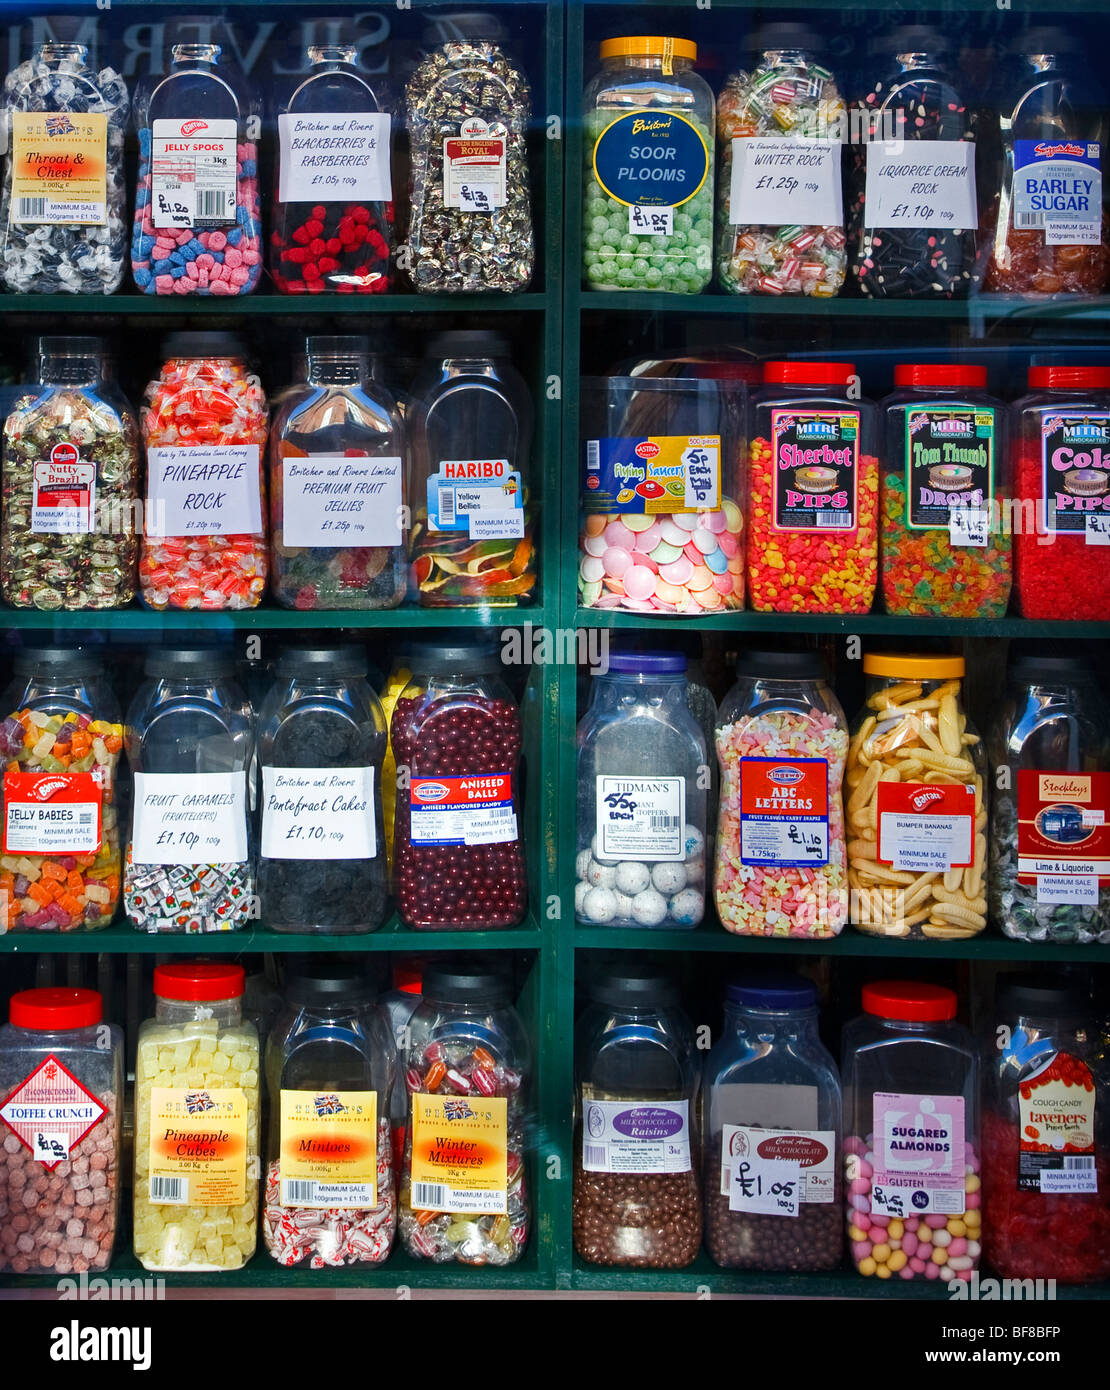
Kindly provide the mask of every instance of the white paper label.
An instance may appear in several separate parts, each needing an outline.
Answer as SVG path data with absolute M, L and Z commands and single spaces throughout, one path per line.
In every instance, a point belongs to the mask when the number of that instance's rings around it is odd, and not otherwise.
M 152 126 L 151 211 L 154 228 L 189 228 L 199 225 L 215 226 L 234 222 L 236 218 L 237 136 L 236 121 L 228 119 L 156 119 Z
M 94 531 L 96 488 L 96 468 L 94 464 L 82 462 L 72 445 L 62 444 L 54 446 L 51 461 L 39 461 L 34 464 L 31 530 L 32 534 L 55 534 L 59 535 L 90 534 Z
M 266 859 L 372 859 L 377 854 L 374 808 L 374 767 L 328 769 L 263 767 L 263 806 L 261 852 Z
M 882 818 L 882 839 L 885 852 L 890 853 L 892 868 L 897 872 L 921 873 L 947 870 L 955 863 L 967 863 L 972 857 L 973 818 L 967 816 L 951 815 L 916 816 L 886 811 Z
M 729 1197 L 730 1210 L 795 1216 L 801 1204 L 831 1204 L 835 1195 L 836 1136 L 834 1131 L 817 1131 L 725 1124 L 722 1129 L 721 1194 Z M 792 1184 L 792 1191 L 780 1190 L 783 1182 Z
M 1098 877 L 1078 874 L 1038 874 L 1036 883 L 1038 903 L 1054 904 L 1063 903 L 1098 906 Z
M 681 460 L 684 467 L 684 504 L 688 510 L 715 510 L 719 507 L 718 494 L 718 481 L 720 477 L 720 457 L 718 448 L 707 445 L 686 448 L 682 453 Z
M 885 143 L 879 139 L 866 144 L 865 224 L 867 228 L 937 228 L 956 230 L 975 230 L 978 225 L 975 172 L 975 143 L 964 141 L 913 141 Z
M 503 134 L 491 135 L 489 126 L 484 120 L 475 117 L 462 121 L 459 135 L 445 138 L 443 142 L 443 199 L 445 206 L 473 212 L 490 212 L 506 204 L 506 141 Z
M 278 197 L 280 202 L 336 202 L 340 201 L 387 202 L 392 199 L 390 159 L 391 118 L 387 113 L 287 114 L 278 115 L 280 154 Z
M 952 509 L 949 518 L 949 539 L 952 546 L 985 547 L 989 544 L 990 516 L 989 510 L 961 507 Z
M 582 1165 L 585 1172 L 653 1174 L 690 1172 L 691 1162 L 687 1101 L 606 1101 L 584 1100 Z
M 843 224 L 840 141 L 785 138 L 737 137 L 732 140 L 733 159 L 730 194 L 730 222 L 734 225 L 780 226 L 801 225 L 839 226 Z
M 1101 809 L 1083 809 L 1081 812 L 1081 822 L 1084 828 L 1092 828 L 1105 824 L 1105 811 Z
M 1057 1194 L 1074 1194 L 1078 1193 L 1097 1194 L 1098 1190 L 1097 1170 L 1092 1159 L 1086 1161 L 1082 1167 L 1055 1169 L 1042 1168 L 1039 1173 L 1040 1192 L 1044 1193 Z
M 733 1158 L 729 1198 L 729 1211 L 796 1217 L 799 1213 L 800 1164 L 795 1161 L 765 1158 L 754 1152 L 746 1157 Z
M 339 455 L 312 455 L 308 457 L 288 457 L 283 460 L 283 543 L 287 547 L 389 547 L 403 544 L 401 520 L 403 460 L 399 457 L 350 457 Z
M 632 204 L 628 208 L 629 218 L 628 232 L 633 235 L 672 235 L 674 230 L 673 223 L 674 207 L 648 207 Z
M 596 778 L 596 822 L 599 859 L 659 861 L 680 861 L 684 859 L 685 781 L 682 777 L 622 777 L 598 774 Z
M 1110 545 L 1110 514 L 1095 515 L 1089 514 L 1085 516 L 1085 544 L 1090 545 L 1098 545 L 1103 546 Z
M 132 859 L 135 864 L 192 864 L 243 863 L 248 858 L 246 783 L 246 771 L 170 774 L 134 773 L 134 813 L 132 835 Z
M 155 447 L 147 450 L 148 469 L 146 531 L 149 536 L 187 537 L 198 535 L 262 535 L 258 444 L 175 447 Z

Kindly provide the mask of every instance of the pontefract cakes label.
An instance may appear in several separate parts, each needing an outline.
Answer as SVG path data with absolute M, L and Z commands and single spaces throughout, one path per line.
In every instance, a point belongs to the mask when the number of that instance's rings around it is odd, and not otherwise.
M 1050 246 L 1099 245 L 1101 241 L 1102 203 L 1101 147 L 1099 143 L 1066 139 L 1052 140 L 1019 139 L 1014 142 L 1013 221 L 1015 230 L 1043 230 L 1045 244 Z
M 1105 526 L 1110 515 L 1110 413 L 1062 410 L 1045 412 L 1041 418 L 1041 455 L 1043 526 L 1047 533 L 1085 534 L 1089 542 L 1099 537 L 1099 530 L 1092 537 L 1092 521 Z
M 1110 887 L 1110 773 L 1072 773 L 1019 770 L 1017 774 L 1018 830 L 1018 882 L 1036 886 L 1038 902 L 1097 904 L 1100 888 Z
M 773 492 L 773 528 L 778 531 L 851 530 L 857 527 L 860 412 L 848 409 L 805 411 L 790 409 L 771 410 L 771 427 L 774 475 Z
M 910 530 L 951 529 L 955 512 L 981 513 L 988 509 L 994 494 L 995 411 L 940 402 L 909 406 L 905 410 L 906 524 Z M 988 543 L 985 532 L 981 544 Z
M 1088 1065 L 1069 1053 L 1059 1052 L 1051 1054 L 1036 1071 L 1022 1078 L 1019 1088 L 1019 1147 L 1018 1188 L 1047 1194 L 1098 1193 L 1095 1147 L 1096 1088 Z
M 664 515 L 717 509 L 720 505 L 722 439 L 717 435 L 681 435 L 671 436 L 590 439 L 585 442 L 582 500 L 586 512 L 616 512 L 626 514 Z

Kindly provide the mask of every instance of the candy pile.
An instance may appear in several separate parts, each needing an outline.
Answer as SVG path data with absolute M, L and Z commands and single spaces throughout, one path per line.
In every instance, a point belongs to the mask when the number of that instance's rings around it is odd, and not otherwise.
M 1022 230 L 1009 225 L 999 228 L 999 201 L 997 197 L 983 221 L 991 251 L 984 279 L 983 289 L 989 293 L 1054 295 L 1064 293 L 1094 295 L 1102 292 L 1110 275 L 1110 218 L 1102 212 L 1100 240 L 1097 244 L 1048 244 L 1044 229 Z
M 730 1195 L 721 1192 L 721 1137 L 718 1133 L 706 1146 L 705 1189 L 705 1245 L 713 1261 L 724 1268 L 795 1272 L 835 1269 L 840 1265 L 843 1251 L 843 1218 L 839 1200 L 824 1203 L 801 1202 L 793 1219 L 776 1215 L 730 1210 Z
M 653 927 L 668 925 L 691 926 L 701 922 L 704 912 L 705 861 L 705 837 L 695 826 L 687 824 L 683 831 L 684 862 L 599 861 L 594 856 L 598 837 L 593 837 L 590 848 L 581 850 L 576 857 L 575 911 L 580 919 L 596 924 Z
M 386 292 L 390 287 L 390 262 L 394 217 L 393 203 L 374 205 L 333 203 L 312 205 L 278 203 L 275 213 L 275 225 L 271 235 L 274 284 L 282 293 L 317 293 L 328 291 L 365 294 Z
M 123 886 L 124 910 L 133 926 L 148 932 L 171 931 L 189 934 L 236 929 L 245 925 L 251 914 L 254 880 L 249 862 L 210 865 L 148 864 L 134 865 L 130 846 L 125 859 Z
M 441 607 L 489 602 L 495 604 L 526 602 L 537 581 L 533 512 L 527 510 L 524 523 L 524 536 L 519 539 L 473 540 L 464 532 L 429 529 L 426 520 L 415 520 L 410 538 L 411 572 L 413 586 L 423 607 Z
M 574 1249 L 581 1258 L 592 1263 L 629 1268 L 681 1268 L 691 1263 L 700 1249 L 702 1230 L 700 1184 L 697 1170 L 669 1173 L 617 1173 L 586 1171 L 581 1163 L 582 1141 L 580 1132 L 576 1138 L 572 1209 Z

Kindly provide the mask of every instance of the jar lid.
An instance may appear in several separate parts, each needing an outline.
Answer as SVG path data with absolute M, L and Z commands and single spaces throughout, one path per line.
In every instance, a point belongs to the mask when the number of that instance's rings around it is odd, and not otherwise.
M 801 23 L 785 21 L 778 21 L 762 24 L 749 34 L 744 45 L 749 50 L 815 50 L 822 46 L 822 40 L 815 30 Z
M 450 358 L 507 358 L 511 356 L 511 347 L 508 339 L 501 333 L 477 329 L 442 331 L 430 340 L 425 350 L 425 357 L 445 359 Z
M 651 963 L 621 963 L 603 967 L 587 985 L 588 995 L 596 1002 L 626 1008 L 652 1008 L 678 1005 L 680 997 L 678 984 L 661 966 Z
M 391 978 L 392 988 L 400 992 L 417 995 L 421 995 L 424 970 L 422 961 L 418 958 L 394 960 L 391 972 Z
M 1083 990 L 1076 984 L 1060 978 L 1023 973 L 1003 977 L 998 981 L 996 1007 L 996 1013 L 1043 1017 L 1057 1014 L 1080 1015 L 1087 1011 L 1087 1001 Z
M 1096 389 L 1110 389 L 1110 367 L 1094 365 L 1050 366 L 1030 366 L 1028 374 L 1028 386 L 1033 389 L 1051 388 Z
M 938 654 L 867 653 L 863 659 L 863 671 L 865 675 L 871 675 L 919 680 L 963 678 L 965 672 L 965 661 L 963 656 Z
M 370 342 L 369 335 L 308 335 L 305 340 L 305 351 L 307 355 L 315 357 L 326 356 L 368 356 L 370 352 Z
M 949 1020 L 957 1016 L 957 997 L 954 990 L 923 982 L 886 980 L 864 986 L 862 992 L 862 1006 L 867 1013 L 891 1020 L 932 1022 Z
M 29 646 L 16 651 L 13 660 L 13 670 L 16 675 L 48 674 L 56 679 L 84 677 L 101 673 L 103 669 L 103 661 L 99 654 L 83 647 L 66 648 Z
M 684 674 L 687 668 L 687 658 L 683 653 L 661 652 L 610 652 L 608 663 L 608 673 L 656 675 L 675 674 Z
M 146 676 L 161 677 L 200 678 L 209 676 L 220 677 L 231 676 L 234 672 L 234 657 L 230 650 L 219 648 L 162 648 L 149 652 L 143 665 Z
M 511 989 L 509 977 L 500 970 L 490 967 L 483 957 L 465 956 L 451 956 L 437 959 L 425 969 L 422 982 L 423 994 L 425 998 L 451 1003 L 482 1005 L 498 1008 L 511 1002 Z
M 695 62 L 697 58 L 697 43 L 684 39 L 654 35 L 613 38 L 600 42 L 600 56 L 603 60 L 611 57 L 638 56 L 665 57 L 668 45 L 672 56 Z
M 776 1011 L 798 1010 L 813 1007 L 817 1001 L 817 987 L 813 982 L 796 973 L 784 971 L 766 971 L 747 975 L 726 985 L 725 996 L 727 1001 L 752 1009 Z
M 276 673 L 281 676 L 298 676 L 319 679 L 342 676 L 351 677 L 365 677 L 368 669 L 366 650 L 355 644 L 343 644 L 329 647 L 316 648 L 286 647 L 280 652 L 276 666 Z
M 764 364 L 763 377 L 765 384 L 792 384 L 846 386 L 855 373 L 854 364 L 838 362 L 796 361 L 770 361 Z
M 949 45 L 949 40 L 945 34 L 934 26 L 924 25 L 903 25 L 895 28 L 888 33 L 876 37 L 869 45 L 869 52 L 888 54 L 916 52 L 934 53 L 947 52 Z
M 931 388 L 965 387 L 975 389 L 985 389 L 988 381 L 987 368 L 978 365 L 945 363 L 941 364 L 899 364 L 895 367 L 894 378 L 895 385 Z
M 244 993 L 245 971 L 241 965 L 220 963 L 188 962 L 155 966 L 153 978 L 153 993 L 159 998 L 182 1001 L 215 1001 L 239 998 Z
M 92 989 L 64 987 L 43 987 L 18 992 L 11 996 L 9 1018 L 13 1026 L 30 1030 L 57 1031 L 94 1026 L 102 1021 L 103 1013 L 102 994 Z
M 162 350 L 163 359 L 244 358 L 247 354 L 242 340 L 236 334 L 220 331 L 183 331 L 171 334 L 164 342 Z
M 422 34 L 422 41 L 429 46 L 452 42 L 477 42 L 500 43 L 506 39 L 507 32 L 500 19 L 491 13 L 474 11 L 456 13 L 438 17 L 425 28 Z
M 108 350 L 106 341 L 103 337 L 93 336 L 51 336 L 43 335 L 36 340 L 35 349 L 37 357 L 62 357 L 79 358 L 98 357 L 106 355 Z
M 286 976 L 286 995 L 289 1002 L 297 1004 L 338 1005 L 345 1003 L 369 1004 L 374 996 L 374 989 L 364 970 L 357 964 L 348 964 L 329 960 L 321 963 L 299 961 L 288 968 Z
M 1032 652 L 1024 652 L 1010 658 L 1009 675 L 1013 679 L 1034 683 L 1041 677 L 1051 680 L 1084 680 L 1092 678 L 1093 673 L 1085 657 L 1081 655 L 1043 655 Z
M 1083 38 L 1078 34 L 1059 26 L 1033 26 L 1015 37 L 1008 46 L 1007 52 L 1013 54 L 1053 53 L 1072 54 L 1084 51 L 1085 45 Z
M 413 641 L 410 651 L 410 669 L 414 672 L 444 671 L 451 673 L 468 674 L 497 671 L 500 667 L 499 649 L 494 642 L 480 640 L 470 644 L 428 641 Z
M 809 681 L 827 679 L 827 665 L 821 652 L 796 650 L 780 652 L 764 650 L 749 650 L 740 653 L 736 661 L 735 670 L 737 677 L 765 680 L 786 680 Z

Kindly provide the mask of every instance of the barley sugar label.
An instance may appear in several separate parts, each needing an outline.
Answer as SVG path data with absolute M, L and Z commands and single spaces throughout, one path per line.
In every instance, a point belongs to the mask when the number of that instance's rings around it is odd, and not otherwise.
M 1019 1089 L 1019 1154 L 1018 1188 L 1046 1193 L 1098 1193 L 1095 1147 L 1095 1084 L 1087 1064 L 1068 1053 L 1051 1053 L 1034 1072 L 1022 1077 Z
M 729 1195 L 729 1210 L 796 1217 L 802 1204 L 828 1204 L 834 1202 L 836 1132 L 782 1130 L 757 1127 L 725 1125 L 722 1132 L 722 1195 Z
M 583 1099 L 582 1169 L 588 1172 L 650 1174 L 682 1173 L 690 1171 L 691 1163 L 688 1105 L 687 1100 L 663 1102 L 607 1101 Z
M 293 768 L 263 767 L 263 806 L 261 853 L 267 859 L 373 859 L 377 853 L 374 802 L 374 766 L 359 768 Z
M 153 1087 L 150 1096 L 149 1200 L 155 1205 L 240 1206 L 246 1201 L 247 1150 L 247 1096 L 241 1088 L 191 1089 Z
M 897 872 L 944 872 L 951 868 L 971 866 L 974 839 L 975 791 L 973 786 L 880 782 L 877 789 L 878 836 L 876 857 L 879 863 L 888 864 Z
M 741 808 L 741 863 L 785 867 L 820 867 L 829 863 L 828 807 L 828 763 L 823 759 L 742 758 L 740 764 Z
M 598 774 L 596 778 L 596 817 L 598 857 L 606 859 L 631 859 L 653 861 L 680 861 L 684 859 L 685 779 L 680 777 L 622 777 Z
M 230 119 L 205 119 L 194 117 L 183 119 L 159 119 L 152 122 L 151 209 L 154 228 L 187 228 L 225 225 L 236 221 L 237 123 Z
M 34 225 L 66 223 L 81 225 L 105 225 L 107 221 L 106 185 L 107 113 L 52 113 L 11 111 L 11 180 L 10 220 L 13 224 Z
M 1110 414 L 1073 411 L 1046 411 L 1041 417 L 1042 449 L 1042 491 L 1045 529 L 1049 532 L 1086 534 L 1088 543 L 1093 543 L 1090 522 L 1110 516 Z
M 135 773 L 132 842 L 132 861 L 137 864 L 228 864 L 244 862 L 248 858 L 246 771 L 218 773 L 169 774 Z
M 314 455 L 282 459 L 282 541 L 290 548 L 391 547 L 402 545 L 404 539 L 401 521 L 403 459 L 399 456 Z
M 720 508 L 722 439 L 716 435 L 599 438 L 586 441 L 582 497 L 587 513 L 608 512 L 654 515 L 666 515 Z
M 94 464 L 82 461 L 78 449 L 70 443 L 58 443 L 53 446 L 49 459 L 36 462 L 33 467 L 33 491 L 31 521 L 31 533 L 69 535 L 93 533 L 94 529 L 96 496 L 96 468 Z
M 471 539 L 521 539 L 524 535 L 523 489 L 519 472 L 513 470 L 509 459 L 472 459 L 468 460 L 442 460 L 427 481 L 427 509 L 429 530 L 466 532 Z
M 1100 144 L 1066 139 L 1042 140 L 1018 139 L 1014 144 L 1013 223 L 1016 230 L 1042 230 L 1046 245 L 1098 245 L 1101 239 L 1102 191 Z
M 1018 830 L 1018 882 L 1036 886 L 1038 901 L 1050 903 L 1097 903 L 1099 888 L 1110 885 L 1110 773 L 1077 773 L 1019 770 L 1017 776 Z
M 457 1213 L 507 1214 L 508 1165 L 507 1142 L 507 1099 L 472 1096 L 449 1097 L 418 1093 L 412 1096 L 412 1143 L 411 1198 L 413 1209 Z
M 780 531 L 853 530 L 857 523 L 858 456 L 860 420 L 859 411 L 847 410 L 800 412 L 793 410 L 772 410 L 771 415 L 774 467 L 774 528 Z
M 282 1206 L 318 1208 L 367 1209 L 377 1205 L 377 1093 L 373 1091 L 319 1091 L 282 1089 L 280 1099 L 280 1202 Z
M 412 844 L 423 847 L 435 845 L 462 846 L 512 842 L 518 840 L 518 823 L 512 795 L 511 773 L 506 773 L 480 776 L 412 777 L 410 784 L 410 836 Z
M 506 135 L 503 126 L 492 127 L 479 117 L 469 117 L 462 122 L 458 136 L 445 138 L 443 142 L 443 200 L 446 207 L 479 213 L 493 211 L 504 206 L 507 200 L 507 174 Z
M 57 854 L 73 855 L 96 854 L 101 842 L 102 788 L 98 771 L 53 773 L 7 771 L 4 775 L 5 818 L 4 823 L 4 853 L 9 854 Z
M 875 1156 L 871 1198 L 874 1214 L 900 1218 L 913 1215 L 953 1215 L 965 1211 L 965 1102 L 962 1096 L 922 1095 L 875 1092 L 873 1100 L 873 1131 L 875 1138 Z
M 952 528 L 955 514 L 987 510 L 994 495 L 994 463 L 995 429 L 994 411 L 955 404 L 937 403 L 905 408 L 905 438 L 907 525 L 914 530 Z M 952 534 L 953 543 L 960 543 L 957 534 Z
M 0 1105 L 0 1119 L 23 1143 L 36 1161 L 52 1172 L 100 1121 L 108 1111 L 96 1095 L 91 1092 L 53 1055 L 49 1055 Z
M 693 123 L 677 113 L 643 110 L 619 116 L 602 131 L 593 150 L 593 170 L 598 183 L 608 196 L 630 207 L 645 209 L 673 208 L 683 205 L 699 191 L 709 174 L 710 158 L 707 142 Z
M 390 144 L 391 118 L 388 113 L 329 113 L 279 114 L 278 127 L 280 149 L 278 198 L 282 202 L 324 203 L 345 201 L 391 201 Z

